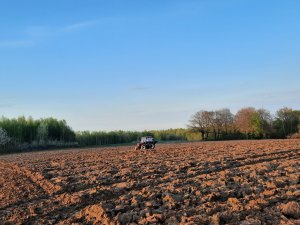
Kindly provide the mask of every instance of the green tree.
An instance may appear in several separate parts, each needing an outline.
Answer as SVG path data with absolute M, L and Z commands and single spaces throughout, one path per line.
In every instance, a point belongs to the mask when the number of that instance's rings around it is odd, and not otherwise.
M 298 112 L 290 108 L 285 107 L 280 109 L 276 112 L 276 117 L 274 123 L 274 127 L 276 131 L 277 136 L 282 137 L 286 137 L 294 133 L 298 132 L 299 117 Z
M 48 137 L 49 133 L 48 126 L 46 122 L 41 122 L 37 129 L 37 139 L 39 143 L 44 144 L 48 141 Z

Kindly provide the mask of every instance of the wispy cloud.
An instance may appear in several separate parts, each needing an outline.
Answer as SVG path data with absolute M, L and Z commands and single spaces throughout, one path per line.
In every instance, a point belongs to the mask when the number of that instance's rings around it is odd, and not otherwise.
M 33 39 L 39 38 L 51 35 L 54 31 L 55 29 L 50 27 L 44 26 L 30 26 L 25 29 L 24 34 L 25 35 Z
M 300 90 L 295 90 L 295 89 L 293 90 L 282 90 L 268 91 L 250 94 L 249 97 L 250 98 L 254 100 L 260 99 L 258 100 L 262 101 L 271 102 L 284 101 L 299 100 L 300 94 Z
M 64 26 L 62 30 L 67 31 L 71 31 L 83 29 L 96 25 L 99 21 L 97 20 L 90 20 L 92 21 L 87 21 L 76 23 L 70 25 Z
M 12 104 L 0 104 L 0 108 L 9 108 L 13 107 Z
M 140 86 L 142 87 L 134 87 L 130 88 L 130 91 L 144 91 L 148 89 L 148 87 L 144 87 Z
M 58 27 L 44 26 L 30 26 L 25 29 L 24 30 L 21 38 L 17 39 L 17 38 L 10 40 L 0 40 L 0 47 L 4 48 L 21 47 L 30 47 L 35 45 L 46 38 L 53 37 L 55 37 L 68 34 L 68 33 L 78 31 L 92 27 L 96 25 L 101 21 L 99 20 L 86 20 L 88 21 L 84 21 Z
M 12 48 L 23 47 L 29 47 L 34 45 L 36 43 L 32 40 L 10 40 L 6 41 L 0 41 L 0 47 L 8 47 Z

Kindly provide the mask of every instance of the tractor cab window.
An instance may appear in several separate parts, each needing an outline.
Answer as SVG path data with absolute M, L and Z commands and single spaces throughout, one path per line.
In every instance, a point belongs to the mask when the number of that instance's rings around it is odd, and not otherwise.
M 153 137 L 142 137 L 140 142 L 142 143 L 149 142 L 153 142 L 154 141 Z
M 146 140 L 148 142 L 152 142 L 153 140 L 153 138 L 151 137 L 147 137 Z

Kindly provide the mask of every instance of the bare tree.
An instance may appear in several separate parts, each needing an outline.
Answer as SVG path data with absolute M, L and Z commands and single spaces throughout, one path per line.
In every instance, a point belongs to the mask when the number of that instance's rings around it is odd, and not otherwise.
M 228 132 L 229 126 L 232 126 L 233 122 L 233 115 L 228 108 L 223 108 L 225 109 L 216 110 L 215 113 L 215 120 L 218 127 L 219 132 L 222 131 L 224 131 L 226 135 Z
M 189 123 L 188 127 L 193 130 L 196 131 L 200 132 L 203 140 L 207 140 L 208 136 L 208 135 L 213 124 L 213 114 L 215 114 L 211 111 L 206 111 L 202 110 L 200 111 L 195 113 L 190 120 Z

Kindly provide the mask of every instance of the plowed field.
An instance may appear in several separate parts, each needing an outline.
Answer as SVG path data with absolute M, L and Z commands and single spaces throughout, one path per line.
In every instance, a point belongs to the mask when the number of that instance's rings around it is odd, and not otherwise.
M 92 149 L 78 149 L 5 155 L 0 156 L 0 224 L 173 224 L 248 224 L 300 224 L 300 140 L 265 140 L 263 141 L 240 141 L 185 143 L 181 144 L 158 144 L 156 150 L 144 151 L 136 151 L 131 147 L 116 147 Z

